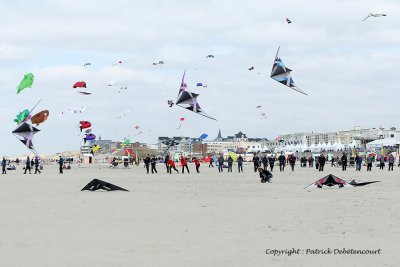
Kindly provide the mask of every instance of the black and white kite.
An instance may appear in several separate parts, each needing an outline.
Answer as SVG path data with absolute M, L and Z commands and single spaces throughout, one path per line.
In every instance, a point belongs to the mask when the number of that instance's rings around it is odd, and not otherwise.
M 199 94 L 196 94 L 186 90 L 187 89 L 187 85 L 184 79 L 185 79 L 185 71 L 182 78 L 181 85 L 179 91 L 178 97 L 176 103 L 176 105 L 196 113 L 205 117 L 209 118 L 213 120 L 216 120 L 203 111 L 203 110 L 200 106 L 197 101 Z
M 371 17 L 380 17 L 387 16 L 387 15 L 382 13 L 378 14 L 373 13 L 369 13 L 367 17 L 362 20 L 363 21 L 364 21 Z
M 292 70 L 286 67 L 283 62 L 279 57 L 279 47 L 278 49 L 273 66 L 270 77 L 275 80 L 287 86 L 292 89 L 297 91 L 305 95 L 307 95 L 307 94 L 297 87 L 294 82 L 291 76 L 291 72 Z
M 33 138 L 35 134 L 39 132 L 40 130 L 29 124 L 25 122 L 24 122 L 17 128 L 12 132 L 22 143 L 36 155 L 37 155 L 33 142 Z

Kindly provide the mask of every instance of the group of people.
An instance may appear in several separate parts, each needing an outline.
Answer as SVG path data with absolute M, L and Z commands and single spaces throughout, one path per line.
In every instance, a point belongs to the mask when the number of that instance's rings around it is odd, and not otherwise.
M 144 165 L 148 175 L 151 171 L 152 174 L 157 173 L 157 167 L 158 159 L 155 155 L 151 156 L 148 153 L 147 156 L 143 159 Z M 168 173 L 172 174 L 172 170 L 176 171 L 176 173 L 179 173 L 179 171 L 176 167 L 175 161 L 168 155 L 164 157 L 164 164 Z M 188 165 L 188 160 L 185 156 L 181 156 L 180 159 L 180 164 L 182 168 L 181 173 L 185 173 L 185 168 L 188 174 L 190 171 Z M 195 163 L 196 172 L 200 174 L 200 160 L 195 157 L 191 160 Z

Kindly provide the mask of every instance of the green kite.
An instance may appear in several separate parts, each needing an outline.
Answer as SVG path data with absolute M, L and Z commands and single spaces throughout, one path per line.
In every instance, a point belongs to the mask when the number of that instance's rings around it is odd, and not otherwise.
M 17 88 L 17 94 L 18 94 L 26 88 L 31 88 L 34 81 L 34 75 L 31 73 L 27 73 L 29 74 L 25 74 L 24 77 Z

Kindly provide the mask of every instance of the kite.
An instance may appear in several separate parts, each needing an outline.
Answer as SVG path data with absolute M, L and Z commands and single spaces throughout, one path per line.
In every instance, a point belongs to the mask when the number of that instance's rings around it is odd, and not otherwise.
M 40 126 L 38 125 L 46 121 L 49 115 L 49 111 L 48 110 L 44 110 L 40 112 L 31 117 L 31 120 L 32 124 L 36 124 L 36 126 Z
M 174 105 L 174 102 L 171 100 L 168 100 L 168 104 L 170 108 L 171 107 Z
M 307 95 L 306 93 L 301 90 L 295 85 L 293 80 L 290 74 L 292 70 L 286 67 L 283 62 L 278 56 L 279 52 L 279 48 L 278 48 L 270 77 L 275 80 L 287 86 L 292 89 L 297 91 L 305 95 Z
M 291 20 L 290 21 L 287 17 L 286 20 L 286 21 L 288 24 L 292 23 Z
M 367 17 L 362 20 L 363 21 L 364 21 L 370 17 L 378 17 L 387 16 L 387 15 L 382 13 L 380 14 L 369 13 Z
M 261 119 L 266 119 L 267 118 L 266 113 L 261 113 Z
M 210 55 L 212 54 L 208 55 L 207 54 L 206 58 L 214 58 L 214 55 Z
M 351 185 L 356 187 L 359 186 L 363 186 L 374 183 L 381 182 L 379 181 L 362 182 L 357 182 L 353 179 L 349 184 L 351 184 Z
M 349 188 L 355 187 L 354 186 L 347 182 L 331 174 L 328 175 L 307 186 L 304 188 L 319 188 L 337 186 L 338 186 L 338 188 L 346 187 Z
M 262 107 L 262 106 L 263 105 L 259 105 L 255 107 L 258 109 Z
M 66 110 L 65 110 L 58 115 L 59 119 L 63 119 L 65 115 L 70 115 L 81 114 L 87 110 L 87 107 L 85 106 L 83 107 L 67 107 Z
M 79 94 L 84 95 L 90 95 L 93 93 L 88 92 L 78 91 Z
M 207 88 L 207 85 L 203 85 L 203 83 L 197 83 L 196 86 L 199 87 Z
M 98 190 L 113 191 L 119 190 L 120 191 L 129 191 L 125 189 L 112 184 L 98 179 L 94 179 L 84 187 L 81 191 L 94 191 Z
M 142 134 L 142 131 L 141 131 L 139 126 L 137 125 L 133 127 L 135 128 L 137 134 Z
M 119 91 L 117 92 L 120 93 L 122 92 L 122 90 L 126 90 L 129 88 L 127 87 L 121 87 Z
M 80 82 L 76 82 L 73 86 L 73 88 L 86 88 L 86 82 L 82 81 L 78 81 Z
M 84 66 L 90 66 L 92 64 L 88 62 L 83 65 Z
M 128 138 L 124 138 L 124 140 L 122 144 L 122 146 L 125 146 L 130 144 L 131 142 L 132 141 Z
M 199 138 L 201 140 L 203 140 L 207 138 L 208 136 L 208 134 L 204 134 L 206 133 L 202 134 Z
M 101 146 L 97 145 L 94 145 L 93 147 L 92 145 L 91 152 L 93 156 L 95 152 L 96 153 L 101 150 Z
M 89 129 L 91 126 L 91 122 L 87 121 L 80 121 L 79 124 L 80 124 L 79 127 L 82 133 L 83 128 L 84 129 Z
M 122 61 L 118 61 L 118 62 L 112 65 L 113 66 L 114 66 L 124 63 Z
M 31 88 L 34 81 L 34 75 L 31 73 L 27 73 L 29 74 L 25 74 L 18 87 L 17 88 L 17 94 L 18 94 L 22 91 L 27 88 Z
M 30 113 L 28 109 L 25 109 L 16 116 L 16 119 L 14 119 L 14 122 L 18 123 L 16 124 L 18 125 L 22 124 L 24 121 L 25 123 L 25 121 L 30 119 L 29 116 Z
M 170 138 L 161 142 L 165 145 L 166 145 L 166 149 L 164 150 L 164 154 L 168 154 L 170 148 L 180 144 L 180 143 L 175 141 L 173 138 Z
M 154 62 L 151 64 L 156 65 L 163 65 L 164 63 L 164 61 L 158 61 L 158 63 Z
M 185 119 L 184 118 L 180 118 L 180 124 L 178 128 L 176 129 L 180 129 Z
M 25 122 L 22 124 L 12 132 L 20 141 L 36 155 L 37 155 L 35 148 L 33 144 L 33 139 L 34 135 L 40 131 L 36 128 L 32 126 Z
M 196 113 L 205 117 L 209 118 L 213 120 L 216 120 L 204 112 L 200 106 L 197 101 L 197 98 L 199 95 L 186 90 L 187 89 L 187 85 L 184 80 L 186 70 L 183 75 L 179 92 L 178 97 L 176 103 L 176 105 Z
M 94 141 L 96 139 L 96 135 L 95 135 L 91 133 L 87 134 L 86 133 L 83 137 L 83 138 L 85 145 L 87 141 Z
M 254 66 L 253 66 L 248 69 L 250 71 L 254 70 Z

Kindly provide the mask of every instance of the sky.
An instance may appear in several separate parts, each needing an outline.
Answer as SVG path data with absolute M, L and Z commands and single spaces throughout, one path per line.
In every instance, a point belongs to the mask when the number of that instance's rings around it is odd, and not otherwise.
M 264 0 L 143 1 L 127 0 L 100 1 L 88 0 L 10 1 L 0 0 L 0 87 L 0 155 L 15 155 L 30 152 L 11 133 L 17 126 L 13 120 L 20 111 L 31 108 L 41 99 L 33 113 L 48 109 L 50 113 L 49 120 L 37 127 L 42 131 L 35 135 L 35 146 L 39 153 L 48 154 L 78 149 L 81 144 L 81 134 L 77 126 L 80 120 L 92 121 L 93 133 L 102 138 L 121 141 L 128 136 L 132 141 L 156 143 L 158 136 L 186 136 L 197 137 L 204 133 L 215 139 L 220 127 L 223 137 L 242 131 L 249 137 L 264 137 L 274 140 L 278 135 L 299 132 L 325 132 L 351 129 L 355 126 L 370 127 L 398 127 L 398 92 L 397 69 L 400 59 L 400 2 L 387 0 L 378 1 L 366 0 L 353 1 L 335 0 L 274 1 Z M 189 90 L 200 94 L 198 101 L 206 113 L 218 119 L 213 121 L 176 106 L 169 108 L 166 101 L 176 99 L 184 70 Z M 309 95 L 303 95 L 284 86 L 269 77 L 278 46 L 281 59 L 292 70 L 292 76 L 297 86 Z M 16 88 L 26 72 L 35 74 L 34 85 L 17 95 Z M 69 107 L 88 106 L 87 112 L 59 119 L 58 115 Z M 86 81 L 90 96 L 79 95 L 72 85 L 78 81 Z M 387 13 L 386 17 L 363 19 L 369 13 Z M 206 84 L 208 88 L 196 87 L 198 82 Z M 182 128 L 178 129 L 181 117 L 185 118 Z M 261 119 L 261 113 L 266 113 L 267 119 Z M 151 65 L 162 60 L 164 65 Z M 114 86 L 106 86 L 109 81 L 115 82 Z M 119 93 L 120 86 L 129 88 Z M 210 54 L 214 55 L 213 60 L 205 57 Z M 91 66 L 83 67 L 85 62 L 90 62 Z M 286 18 L 292 20 L 291 24 L 286 24 Z

